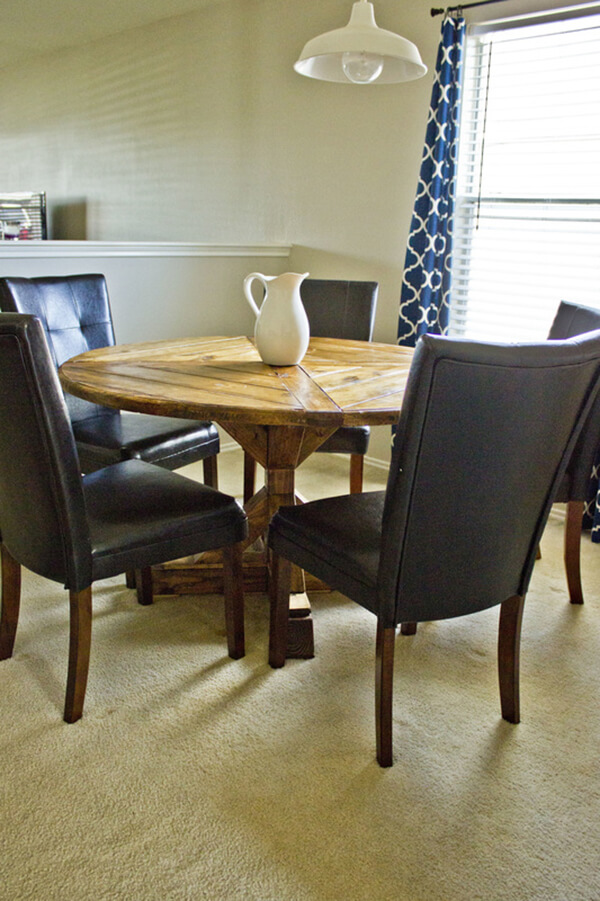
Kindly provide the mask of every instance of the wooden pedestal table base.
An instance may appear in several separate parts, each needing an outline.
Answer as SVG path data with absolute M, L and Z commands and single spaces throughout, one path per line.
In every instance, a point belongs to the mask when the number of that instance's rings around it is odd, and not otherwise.
M 266 474 L 265 485 L 246 504 L 250 527 L 244 570 L 246 591 L 268 591 L 268 555 L 263 544 L 269 521 L 280 506 L 295 503 L 294 470 L 340 426 L 389 425 L 397 420 L 414 350 L 393 345 L 339 339 L 313 338 L 302 362 L 296 366 L 274 367 L 263 364 L 251 338 L 223 336 L 173 339 L 143 344 L 119 345 L 90 351 L 66 361 L 60 369 L 61 382 L 67 392 L 106 406 L 150 414 L 215 421 L 263 467 Z M 206 554 L 192 560 L 176 561 L 153 572 L 153 590 L 158 594 L 223 592 L 219 554 Z M 312 624 L 305 592 L 304 574 L 297 570 L 293 581 L 295 614 L 290 629 L 289 656 L 312 656 Z
M 280 506 L 292 505 L 302 501 L 295 493 L 294 480 L 296 468 L 334 432 L 335 428 L 307 428 L 295 426 L 247 426 L 224 422 L 222 426 L 265 470 L 265 485 L 245 505 L 249 523 L 249 535 L 244 556 L 244 586 L 246 592 L 269 592 L 269 559 L 265 541 L 269 521 Z M 159 566 L 153 569 L 153 589 L 155 594 L 162 594 L 222 592 L 221 552 L 210 552 Z M 287 656 L 294 658 L 308 658 L 314 655 L 313 627 L 310 604 L 306 591 L 306 576 L 300 569 L 294 566 L 292 578 L 292 596 L 290 600 L 290 618 Z M 328 590 L 323 583 L 308 577 L 311 590 Z

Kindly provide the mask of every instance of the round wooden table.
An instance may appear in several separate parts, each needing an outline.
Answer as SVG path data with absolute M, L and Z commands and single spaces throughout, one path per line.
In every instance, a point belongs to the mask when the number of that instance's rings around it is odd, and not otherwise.
M 268 568 L 264 549 L 255 550 L 278 506 L 295 503 L 294 473 L 296 468 L 341 425 L 393 424 L 397 419 L 414 350 L 389 344 L 313 337 L 303 361 L 297 366 L 273 367 L 262 362 L 252 340 L 244 336 L 184 338 L 148 343 L 115 346 L 89 351 L 62 364 L 60 378 L 65 391 L 103 405 L 132 411 L 215 421 L 265 469 L 265 484 L 246 505 L 250 528 L 245 570 L 245 589 L 263 592 L 267 588 Z M 213 553 L 159 567 L 153 573 L 155 593 L 203 593 L 223 590 L 218 555 Z M 298 641 L 290 640 L 290 656 L 311 656 L 312 624 L 309 631 L 305 604 L 297 610 Z M 302 575 L 298 574 L 294 590 L 303 592 Z

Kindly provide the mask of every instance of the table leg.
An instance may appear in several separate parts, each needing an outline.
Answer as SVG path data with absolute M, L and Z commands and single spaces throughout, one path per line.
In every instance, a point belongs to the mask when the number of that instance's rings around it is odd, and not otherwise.
M 269 521 L 280 507 L 296 503 L 295 490 L 295 469 L 335 431 L 335 427 L 310 430 L 300 426 L 286 426 L 278 425 L 249 427 L 232 423 L 222 423 L 225 430 L 265 469 L 265 486 L 246 505 L 252 536 L 266 533 Z M 308 658 L 314 656 L 313 624 L 303 571 L 293 566 L 292 575 L 292 593 L 290 599 L 290 614 L 288 630 L 287 656 L 293 658 Z
M 249 523 L 249 531 L 244 559 L 244 585 L 246 591 L 268 591 L 269 569 L 267 548 L 259 539 L 265 539 L 270 519 L 280 507 L 296 503 L 295 490 L 295 470 L 336 428 L 308 429 L 301 426 L 252 426 L 224 421 L 221 426 L 265 469 L 265 485 L 245 505 Z M 153 569 L 154 592 L 158 594 L 222 592 L 222 556 L 220 552 L 209 552 L 183 561 L 177 561 Z M 304 574 L 299 568 L 293 567 L 287 657 L 307 658 L 314 656 L 313 627 Z
M 292 566 L 290 605 L 290 613 L 288 625 L 287 657 L 306 659 L 314 656 L 313 624 L 310 604 L 306 591 L 304 572 L 296 566 Z M 276 513 L 280 506 L 293 505 L 295 501 L 294 479 L 295 473 L 294 468 L 266 468 L 265 473 L 265 484 L 270 514 L 269 519 Z M 269 563 L 269 580 L 273 577 Z

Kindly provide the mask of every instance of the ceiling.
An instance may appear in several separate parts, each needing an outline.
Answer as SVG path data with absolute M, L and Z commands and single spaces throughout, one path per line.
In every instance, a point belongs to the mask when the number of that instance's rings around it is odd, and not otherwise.
M 220 0 L 101 0 L 5 0 L 0 0 L 0 67 L 6 67 L 35 55 L 67 48 L 158 21 L 162 19 L 195 11 Z

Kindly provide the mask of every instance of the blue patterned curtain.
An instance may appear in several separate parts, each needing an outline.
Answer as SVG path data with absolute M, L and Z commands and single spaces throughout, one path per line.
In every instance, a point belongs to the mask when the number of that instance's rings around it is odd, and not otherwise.
M 600 451 L 599 449 L 592 472 L 589 485 L 588 496 L 586 502 L 582 526 L 586 530 L 591 530 L 591 540 L 595 543 L 600 543 Z
M 416 199 L 407 247 L 400 303 L 398 329 L 398 344 L 414 346 L 419 336 L 427 332 L 444 334 L 448 327 L 451 280 L 452 220 L 454 209 L 456 168 L 460 103 L 460 75 L 464 48 L 465 23 L 462 17 L 447 16 L 443 22 L 425 141 Z

